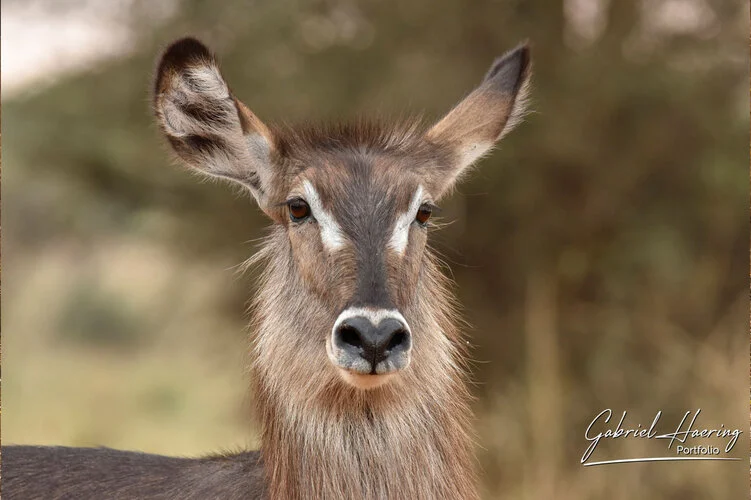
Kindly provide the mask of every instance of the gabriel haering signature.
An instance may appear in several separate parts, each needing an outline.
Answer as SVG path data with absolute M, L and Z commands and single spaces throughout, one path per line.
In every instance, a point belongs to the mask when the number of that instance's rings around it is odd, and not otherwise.
M 674 432 L 663 434 L 658 434 L 656 429 L 662 415 L 662 411 L 658 411 L 650 426 L 646 428 L 639 424 L 635 427 L 623 428 L 627 413 L 624 410 L 616 428 L 599 431 L 595 430 L 610 422 L 613 414 L 612 409 L 605 409 L 594 418 L 585 431 L 585 439 L 590 442 L 581 459 L 583 466 L 588 466 L 623 463 L 665 461 L 711 460 L 730 461 L 739 461 L 741 458 L 723 457 L 718 456 L 722 450 L 717 446 L 690 445 L 689 439 L 724 439 L 724 454 L 729 453 L 735 445 L 742 431 L 738 429 L 726 429 L 723 423 L 718 428 L 710 429 L 697 427 L 697 422 L 701 409 L 686 412 Z M 599 461 L 588 461 L 602 439 L 635 439 L 669 439 L 668 450 L 672 449 L 675 442 L 681 443 L 675 446 L 675 456 L 633 458 Z

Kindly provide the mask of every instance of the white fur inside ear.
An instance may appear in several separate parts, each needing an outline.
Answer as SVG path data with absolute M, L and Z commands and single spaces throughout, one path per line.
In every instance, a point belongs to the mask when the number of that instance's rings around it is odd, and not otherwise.
M 230 99 L 229 90 L 216 67 L 209 65 L 186 68 L 182 74 L 176 75 L 170 80 L 169 87 L 159 96 L 158 108 L 161 113 L 165 130 L 170 135 L 178 138 L 192 135 L 204 135 L 208 133 L 225 136 L 240 130 L 239 121 L 234 103 Z M 222 123 L 201 118 L 185 111 L 186 106 L 193 106 L 227 119 Z
M 193 119 L 184 114 L 172 101 L 166 99 L 161 102 L 161 110 L 163 118 L 163 123 L 167 133 L 174 137 L 184 137 L 200 130 L 200 125 Z
M 229 98 L 229 90 L 217 67 L 213 65 L 202 65 L 188 68 L 186 71 L 186 75 L 190 81 L 193 87 L 195 92 L 205 94 L 207 98 L 219 100 Z
M 415 219 L 418 210 L 422 202 L 422 197 L 424 191 L 422 185 L 419 185 L 412 196 L 408 210 L 397 217 L 391 237 L 389 241 L 388 246 L 399 255 L 404 255 L 407 246 L 409 235 L 409 231 L 412 223 Z
M 338 223 L 329 212 L 325 210 L 318 194 L 310 181 L 306 180 L 303 184 L 303 188 L 305 193 L 305 200 L 310 206 L 312 215 L 318 224 L 320 231 L 321 240 L 325 248 L 331 251 L 337 250 L 344 246 L 345 240 L 344 235 Z

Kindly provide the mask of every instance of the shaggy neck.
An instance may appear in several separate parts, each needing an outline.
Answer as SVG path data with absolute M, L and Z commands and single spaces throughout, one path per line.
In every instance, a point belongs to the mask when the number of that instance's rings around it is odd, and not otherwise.
M 331 319 L 323 317 L 315 304 L 300 304 L 300 286 L 283 251 L 284 239 L 272 237 L 267 247 L 276 249 L 265 253 L 268 259 L 255 310 L 253 379 L 256 405 L 261 426 L 261 450 L 269 498 L 276 499 L 332 498 L 394 499 L 477 498 L 467 390 L 463 366 L 464 358 L 461 340 L 453 324 L 453 308 L 443 278 L 431 260 L 427 259 L 415 303 L 406 313 L 413 328 L 415 346 L 410 367 L 384 386 L 365 391 L 351 387 L 342 381 L 327 359 L 321 338 L 311 333 L 329 328 Z M 285 343 L 277 339 L 285 334 L 294 336 Z M 420 287 L 430 288 L 430 294 L 420 293 Z M 418 297 L 429 297 L 431 302 L 421 303 Z
M 283 408 L 266 407 L 266 418 L 262 423 L 263 432 L 261 449 L 267 481 L 267 490 L 271 499 L 346 498 L 383 499 L 431 499 L 444 498 L 471 499 L 476 498 L 469 439 L 462 421 L 438 408 L 415 405 L 411 408 L 399 408 L 403 413 L 397 416 L 371 410 L 362 405 L 356 413 L 340 418 L 317 415 L 302 416 L 295 427 Z

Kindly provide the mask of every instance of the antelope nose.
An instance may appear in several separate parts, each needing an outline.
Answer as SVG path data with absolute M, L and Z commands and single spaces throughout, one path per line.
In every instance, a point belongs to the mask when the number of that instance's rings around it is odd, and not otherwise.
M 368 370 L 356 369 L 356 371 L 373 374 L 382 374 L 398 370 L 406 366 L 405 360 L 411 347 L 411 337 L 408 327 L 399 319 L 392 317 L 383 318 L 376 326 L 369 318 L 362 316 L 355 316 L 344 319 L 334 331 L 334 342 L 337 348 L 346 353 L 348 358 L 361 359 L 366 361 Z M 360 368 L 361 363 L 352 363 L 351 368 Z

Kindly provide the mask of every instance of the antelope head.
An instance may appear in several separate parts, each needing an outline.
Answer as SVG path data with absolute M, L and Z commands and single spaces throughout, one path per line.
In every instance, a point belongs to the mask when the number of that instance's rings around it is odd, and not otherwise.
M 436 123 L 423 131 L 419 126 L 361 123 L 320 128 L 291 129 L 264 125 L 230 90 L 209 50 L 197 40 L 188 38 L 173 43 L 162 56 L 156 75 L 154 107 L 160 126 L 177 155 L 191 168 L 206 175 L 227 179 L 245 187 L 273 223 L 273 242 L 267 250 L 277 262 L 266 305 L 270 309 L 282 308 L 284 315 L 262 310 L 261 316 L 277 315 L 274 325 L 257 339 L 258 358 L 280 358 L 303 384 L 310 379 L 321 385 L 339 384 L 362 391 L 392 385 L 412 372 L 429 372 L 451 357 L 451 342 L 429 311 L 444 303 L 432 303 L 433 262 L 426 244 L 436 206 L 463 174 L 521 119 L 531 70 L 528 46 L 521 45 L 496 60 L 479 86 Z

